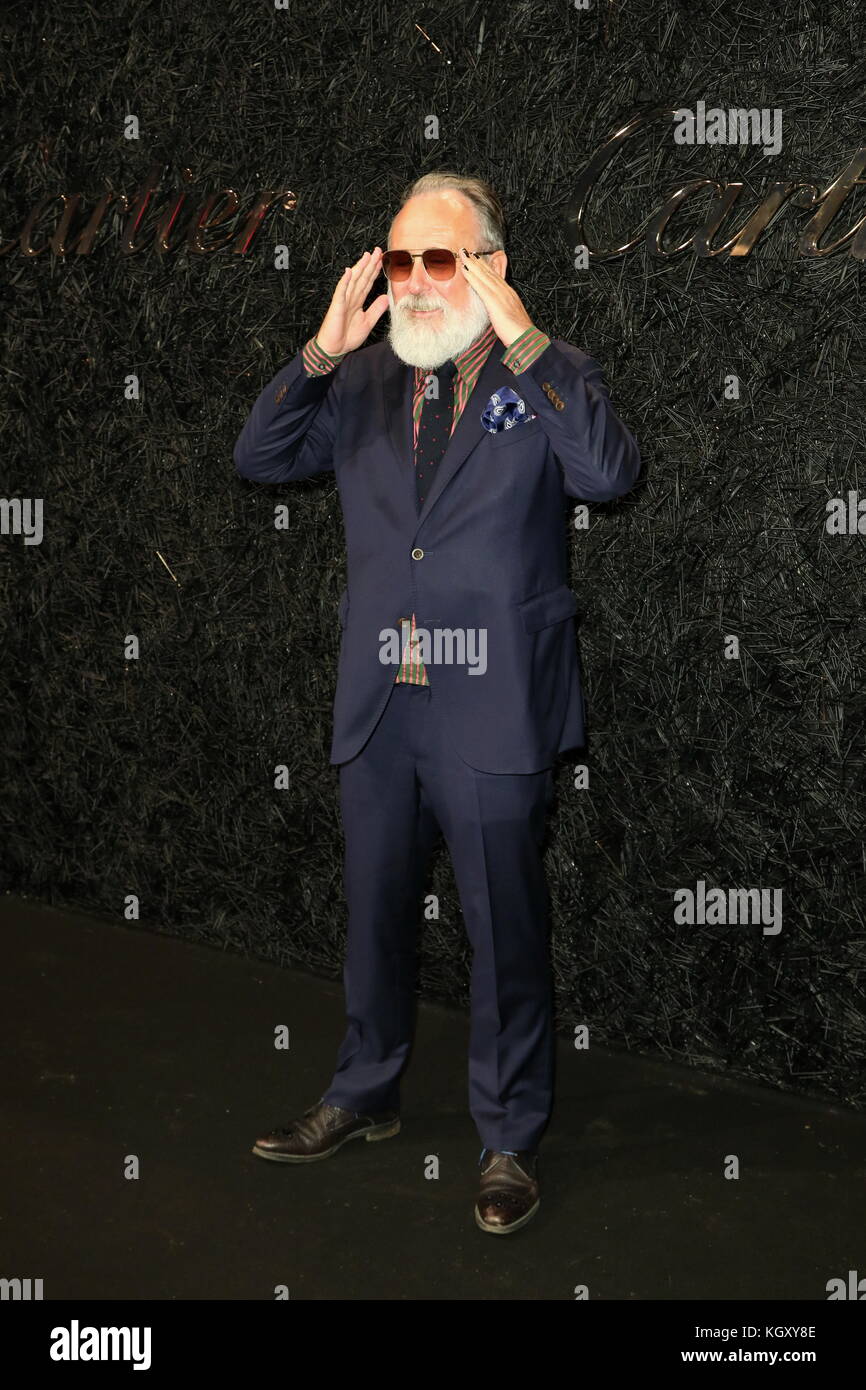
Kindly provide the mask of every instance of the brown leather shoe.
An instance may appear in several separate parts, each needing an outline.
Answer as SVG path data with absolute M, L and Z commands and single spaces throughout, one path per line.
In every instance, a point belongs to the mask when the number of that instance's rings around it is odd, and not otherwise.
M 498 1151 L 486 1151 L 481 1162 L 481 1178 L 479 1195 L 475 1207 L 475 1223 L 484 1231 L 496 1234 L 510 1233 L 522 1227 L 534 1216 L 540 1205 L 539 1186 L 537 1176 L 537 1153 L 521 1150 L 516 1156 Z
M 364 1114 L 328 1104 L 321 1100 L 305 1111 L 302 1117 L 257 1139 L 251 1152 L 263 1158 L 282 1162 L 297 1163 L 315 1161 L 330 1156 L 351 1139 L 365 1137 L 368 1142 L 392 1137 L 400 1131 L 401 1124 L 398 1112 L 393 1111 L 370 1114 Z

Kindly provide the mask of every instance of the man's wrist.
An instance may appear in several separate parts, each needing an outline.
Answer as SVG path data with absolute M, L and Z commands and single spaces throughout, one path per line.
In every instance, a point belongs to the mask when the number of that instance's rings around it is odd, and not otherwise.
M 326 352 L 320 345 L 315 335 L 304 346 L 302 355 L 305 370 L 309 376 L 323 375 L 335 369 L 347 354 L 346 353 L 334 354 Z
M 514 340 L 504 352 L 501 359 L 502 363 L 514 373 L 518 375 L 529 368 L 551 343 L 550 337 L 534 326 L 530 326 Z

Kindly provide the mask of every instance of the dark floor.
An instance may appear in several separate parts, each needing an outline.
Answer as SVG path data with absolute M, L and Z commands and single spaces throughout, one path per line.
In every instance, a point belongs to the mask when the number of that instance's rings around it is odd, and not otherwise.
M 43 1278 L 46 1299 L 272 1300 L 276 1285 L 287 1285 L 290 1299 L 574 1300 L 575 1285 L 587 1285 L 590 1299 L 827 1300 L 826 1281 L 865 1268 L 866 1115 L 669 1065 L 559 1043 L 555 1113 L 540 1150 L 541 1210 L 524 1230 L 506 1238 L 484 1234 L 472 1222 L 480 1143 L 467 1109 L 467 1016 L 440 1006 L 421 1005 L 416 1043 L 403 1085 L 402 1133 L 377 1145 L 355 1140 L 326 1161 L 308 1166 L 270 1164 L 249 1153 L 254 1137 L 313 1103 L 329 1083 L 344 1025 L 342 986 L 199 946 L 6 897 L 0 901 L 4 947 L 0 1002 L 5 1038 L 0 1173 L 0 1277 Z M 274 1050 L 274 1027 L 290 1028 L 290 1050 Z M 740 1157 L 739 1181 L 722 1176 L 728 1154 Z M 439 1156 L 439 1180 L 424 1178 L 427 1155 Z M 139 1159 L 139 1179 L 123 1177 L 127 1154 Z

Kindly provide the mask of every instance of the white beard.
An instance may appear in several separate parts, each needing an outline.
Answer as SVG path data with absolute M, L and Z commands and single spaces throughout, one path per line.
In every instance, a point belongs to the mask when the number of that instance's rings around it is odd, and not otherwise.
M 399 302 L 395 302 L 390 281 L 387 290 L 390 307 L 389 343 L 396 356 L 408 365 L 433 370 L 462 353 L 485 331 L 490 322 L 489 313 L 477 292 L 470 286 L 470 306 L 465 310 L 458 310 L 435 292 L 428 295 L 405 295 Z M 443 311 L 435 316 L 436 323 L 412 319 L 406 314 L 407 309 L 428 309 L 439 308 Z

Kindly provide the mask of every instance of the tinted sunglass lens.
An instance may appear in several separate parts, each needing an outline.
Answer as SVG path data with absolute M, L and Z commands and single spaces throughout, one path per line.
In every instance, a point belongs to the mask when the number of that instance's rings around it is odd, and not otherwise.
M 413 262 L 409 253 L 404 251 L 388 251 L 382 257 L 382 269 L 387 278 L 398 281 L 408 279 L 410 275 Z
M 455 257 L 451 251 L 440 249 L 431 249 L 424 253 L 423 262 L 428 273 L 434 279 L 449 279 L 455 272 Z

